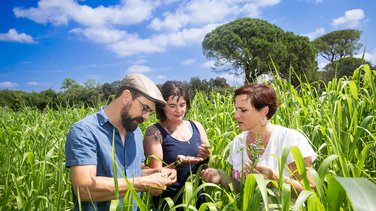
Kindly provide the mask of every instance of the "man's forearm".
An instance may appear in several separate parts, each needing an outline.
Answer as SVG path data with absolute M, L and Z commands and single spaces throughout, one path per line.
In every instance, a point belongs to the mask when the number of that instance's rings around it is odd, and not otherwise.
M 80 199 L 83 201 L 98 201 L 96 202 L 105 201 L 109 201 L 115 198 L 115 191 L 114 178 L 106 177 L 96 177 L 92 179 L 92 184 L 87 186 L 81 185 L 79 189 L 79 193 L 75 190 L 76 195 L 80 194 Z M 136 178 L 127 178 L 129 182 L 134 188 L 138 192 L 145 191 L 145 187 L 142 183 L 142 177 L 138 177 Z M 124 178 L 118 178 L 118 187 L 119 197 L 123 197 L 129 188 L 127 183 Z
M 161 170 L 157 169 L 150 168 L 148 167 L 144 167 L 142 170 L 142 176 L 146 176 L 150 175 L 154 173 L 161 172 Z

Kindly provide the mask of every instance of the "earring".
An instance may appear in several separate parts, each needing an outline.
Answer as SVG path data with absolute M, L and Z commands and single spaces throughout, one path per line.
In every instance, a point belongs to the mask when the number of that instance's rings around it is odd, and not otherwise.
M 259 122 L 261 126 L 261 127 L 265 127 L 267 123 L 267 120 L 265 116 L 264 118 L 259 121 Z

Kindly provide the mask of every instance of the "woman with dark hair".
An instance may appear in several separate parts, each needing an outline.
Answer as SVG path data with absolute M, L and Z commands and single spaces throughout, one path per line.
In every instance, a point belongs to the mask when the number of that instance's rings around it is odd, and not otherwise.
M 317 155 L 311 147 L 307 138 L 301 133 L 296 130 L 273 124 L 269 121 L 275 113 L 278 107 L 278 99 L 275 91 L 271 86 L 264 84 L 251 83 L 243 86 L 235 90 L 235 118 L 238 123 L 239 129 L 244 132 L 235 137 L 231 144 L 230 153 L 228 159 L 232 166 L 231 177 L 233 181 L 238 181 L 246 176 L 250 172 L 253 161 L 257 161 L 251 173 L 258 173 L 263 174 L 264 178 L 272 180 L 279 180 L 278 169 L 278 160 L 281 158 L 284 147 L 297 146 L 300 150 L 304 159 L 305 165 L 308 169 L 311 168 L 313 162 Z M 296 164 L 291 154 L 289 154 L 286 163 L 288 167 L 284 168 L 283 175 L 287 183 L 291 184 L 295 190 L 299 192 L 304 189 L 300 181 L 299 183 L 300 176 L 297 170 Z M 224 186 L 227 187 L 224 177 L 216 169 L 211 168 L 202 170 L 201 175 L 205 181 L 215 183 L 220 183 Z M 307 173 L 311 188 L 315 188 L 315 183 L 311 174 L 308 170 Z
M 208 159 L 210 155 L 209 146 L 209 142 L 205 131 L 202 125 L 198 121 L 185 120 L 185 117 L 190 108 L 190 98 L 188 93 L 182 83 L 178 81 L 166 81 L 161 88 L 161 92 L 163 97 L 167 103 L 164 107 L 156 107 L 156 113 L 157 117 L 160 122 L 152 125 L 147 128 L 144 138 L 144 148 L 145 156 L 150 158 L 148 165 L 149 168 L 158 169 L 162 169 L 162 167 L 168 166 L 177 170 L 177 181 L 166 189 L 161 196 L 161 198 L 168 197 L 174 198 L 180 189 L 184 186 L 185 182 L 191 173 L 195 173 L 199 164 Z M 158 206 L 158 197 L 153 200 L 155 206 Z M 181 204 L 180 200 L 176 200 L 175 204 Z

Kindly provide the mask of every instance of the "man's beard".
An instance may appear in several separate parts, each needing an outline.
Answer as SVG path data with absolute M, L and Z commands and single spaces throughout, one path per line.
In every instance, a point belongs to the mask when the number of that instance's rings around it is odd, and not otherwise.
M 141 116 L 139 117 L 134 117 L 134 118 L 129 115 L 128 110 L 130 109 L 131 105 L 132 104 L 127 104 L 129 105 L 124 106 L 121 113 L 121 117 L 122 125 L 126 130 L 128 132 L 133 132 L 137 129 L 138 125 L 144 121 L 144 120 Z

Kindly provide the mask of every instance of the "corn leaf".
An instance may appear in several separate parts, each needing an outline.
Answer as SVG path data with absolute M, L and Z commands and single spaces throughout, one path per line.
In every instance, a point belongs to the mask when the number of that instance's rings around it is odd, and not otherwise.
M 344 201 L 346 195 L 344 190 L 342 186 L 340 184 L 334 177 L 330 176 L 329 175 L 328 181 L 327 200 L 327 204 L 326 206 L 327 210 L 340 210 L 341 205 Z
M 365 178 L 350 178 L 336 177 L 336 179 L 342 186 L 345 190 L 350 200 L 355 211 L 361 211 L 365 210 L 370 211 L 376 211 L 376 202 L 375 197 L 376 189 L 376 185 L 367 179 Z

